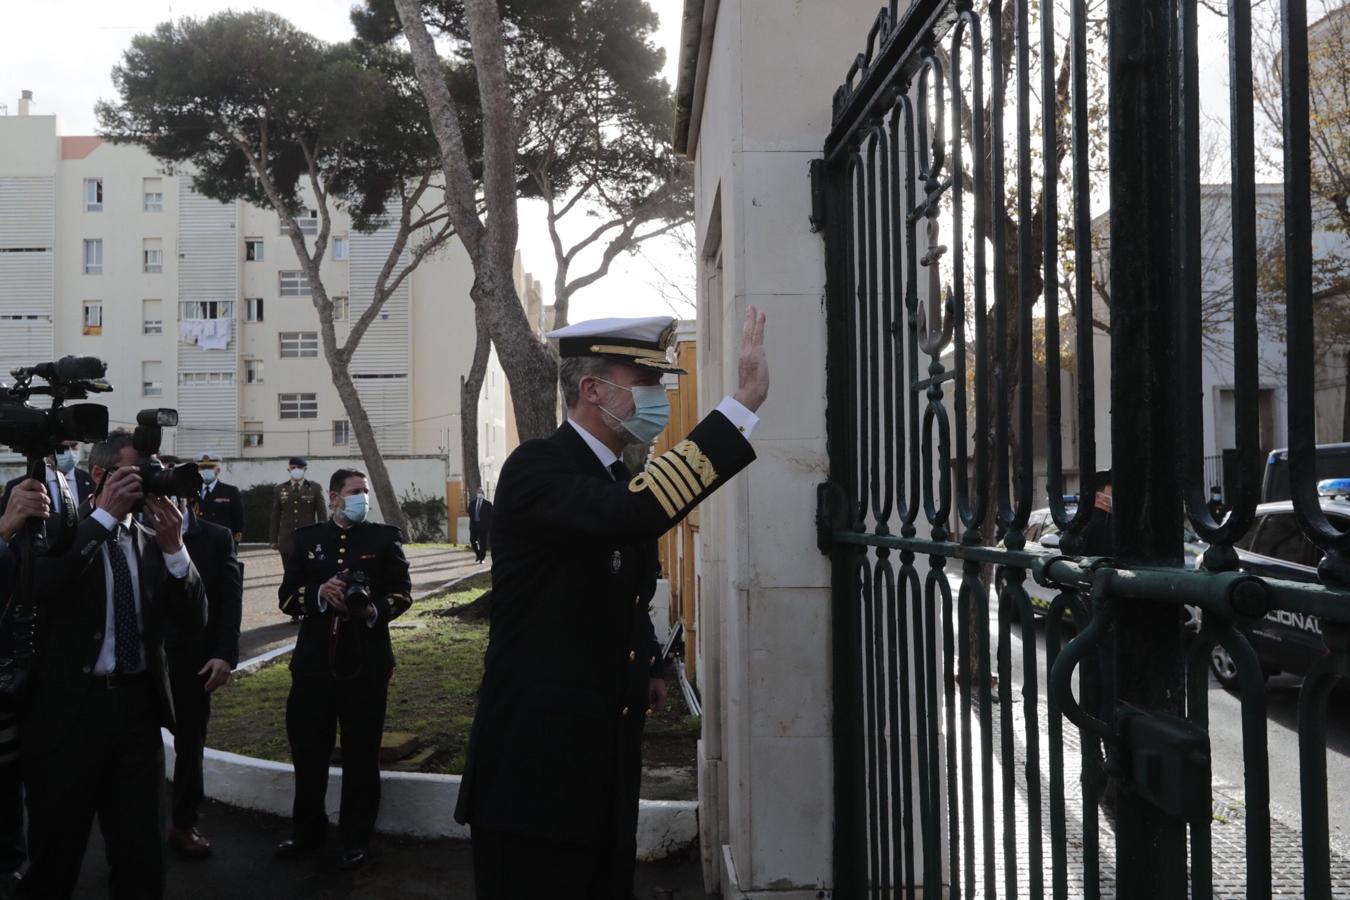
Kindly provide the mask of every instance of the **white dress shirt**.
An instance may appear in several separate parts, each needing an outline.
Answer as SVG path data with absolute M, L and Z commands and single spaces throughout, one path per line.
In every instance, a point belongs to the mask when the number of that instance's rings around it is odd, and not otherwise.
M 714 409 L 723 414 L 748 440 L 760 420 L 757 415 L 731 396 L 725 396 Z M 579 434 L 607 471 L 618 460 L 618 456 L 585 428 L 570 417 L 568 422 Z
M 113 673 L 116 666 L 115 613 L 113 595 L 113 574 L 106 543 L 101 549 L 105 581 L 105 621 L 102 644 L 93 669 L 93 674 L 103 676 Z M 119 523 L 125 527 L 118 534 L 117 541 L 125 556 L 131 577 L 138 627 L 143 635 L 144 625 L 139 578 L 139 565 L 130 531 L 132 518 L 129 514 L 120 523 L 102 508 L 94 510 L 91 516 L 111 532 Z M 174 578 L 183 579 L 189 570 L 190 558 L 184 545 L 174 554 L 163 553 L 167 569 Z M 140 662 L 136 671 L 144 671 L 146 664 L 145 653 L 143 645 L 140 649 Z

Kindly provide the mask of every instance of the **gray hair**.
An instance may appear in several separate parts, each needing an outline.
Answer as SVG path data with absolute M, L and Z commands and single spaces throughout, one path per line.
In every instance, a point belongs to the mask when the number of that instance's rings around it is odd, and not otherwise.
M 119 465 L 119 458 L 123 448 L 132 445 L 133 437 L 132 432 L 125 429 L 117 429 L 110 432 L 105 440 L 93 444 L 90 450 L 89 463 L 91 467 L 98 467 L 108 471 L 116 469 Z
M 565 406 L 569 409 L 574 408 L 579 401 L 579 387 L 581 379 L 587 376 L 603 378 L 609 376 L 611 361 L 603 357 L 595 356 L 579 356 L 561 359 L 559 365 L 559 379 Z

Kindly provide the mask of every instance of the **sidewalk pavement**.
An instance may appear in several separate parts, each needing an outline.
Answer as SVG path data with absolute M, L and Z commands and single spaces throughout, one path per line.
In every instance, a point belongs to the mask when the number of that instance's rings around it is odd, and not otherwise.
M 421 841 L 376 835 L 369 864 L 353 873 L 336 869 L 337 842 L 335 828 L 330 829 L 330 847 L 304 860 L 280 862 L 272 857 L 276 844 L 290 836 L 288 820 L 205 801 L 199 826 L 213 843 L 214 857 L 200 861 L 183 860 L 169 850 L 166 898 L 170 900 L 344 900 L 348 898 L 419 900 L 426 898 L 469 900 L 473 897 L 471 850 L 468 841 Z M 639 866 L 634 896 L 640 900 L 707 900 L 697 857 Z M 100 832 L 95 825 L 75 897 L 85 900 L 108 897 L 107 873 Z

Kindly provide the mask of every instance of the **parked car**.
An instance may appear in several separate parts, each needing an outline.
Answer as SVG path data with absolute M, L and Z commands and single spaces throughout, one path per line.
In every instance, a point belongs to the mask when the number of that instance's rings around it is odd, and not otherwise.
M 1255 575 L 1284 580 L 1318 583 L 1317 566 L 1324 554 L 1302 534 L 1290 500 L 1258 505 L 1254 524 L 1236 545 L 1241 570 Z M 1298 675 L 1306 674 L 1313 663 L 1327 652 L 1322 636 L 1320 620 L 1316 617 L 1276 609 L 1258 621 L 1240 626 L 1256 653 L 1266 677 L 1283 672 Z M 1230 654 L 1219 645 L 1210 654 L 1210 665 L 1217 679 L 1226 687 L 1235 687 L 1238 682 L 1237 666 Z M 1322 507 L 1330 522 L 1341 531 L 1350 528 L 1350 500 L 1323 498 Z
M 1277 449 L 1268 454 L 1262 489 L 1262 503 L 1291 500 L 1287 449 Z M 1350 443 L 1317 444 L 1316 453 L 1315 472 L 1318 480 L 1350 477 Z

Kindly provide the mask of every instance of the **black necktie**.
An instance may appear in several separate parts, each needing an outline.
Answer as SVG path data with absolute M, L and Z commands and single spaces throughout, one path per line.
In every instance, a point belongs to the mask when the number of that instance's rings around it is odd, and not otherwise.
M 115 642 L 115 670 L 119 672 L 132 672 L 140 668 L 140 633 L 136 618 L 135 602 L 132 578 L 127 560 L 119 541 L 124 529 L 119 525 L 115 530 L 112 540 L 106 545 L 113 578 L 114 628 Z
M 617 482 L 624 483 L 631 477 L 631 472 L 622 460 L 617 460 L 609 466 L 609 470 Z

